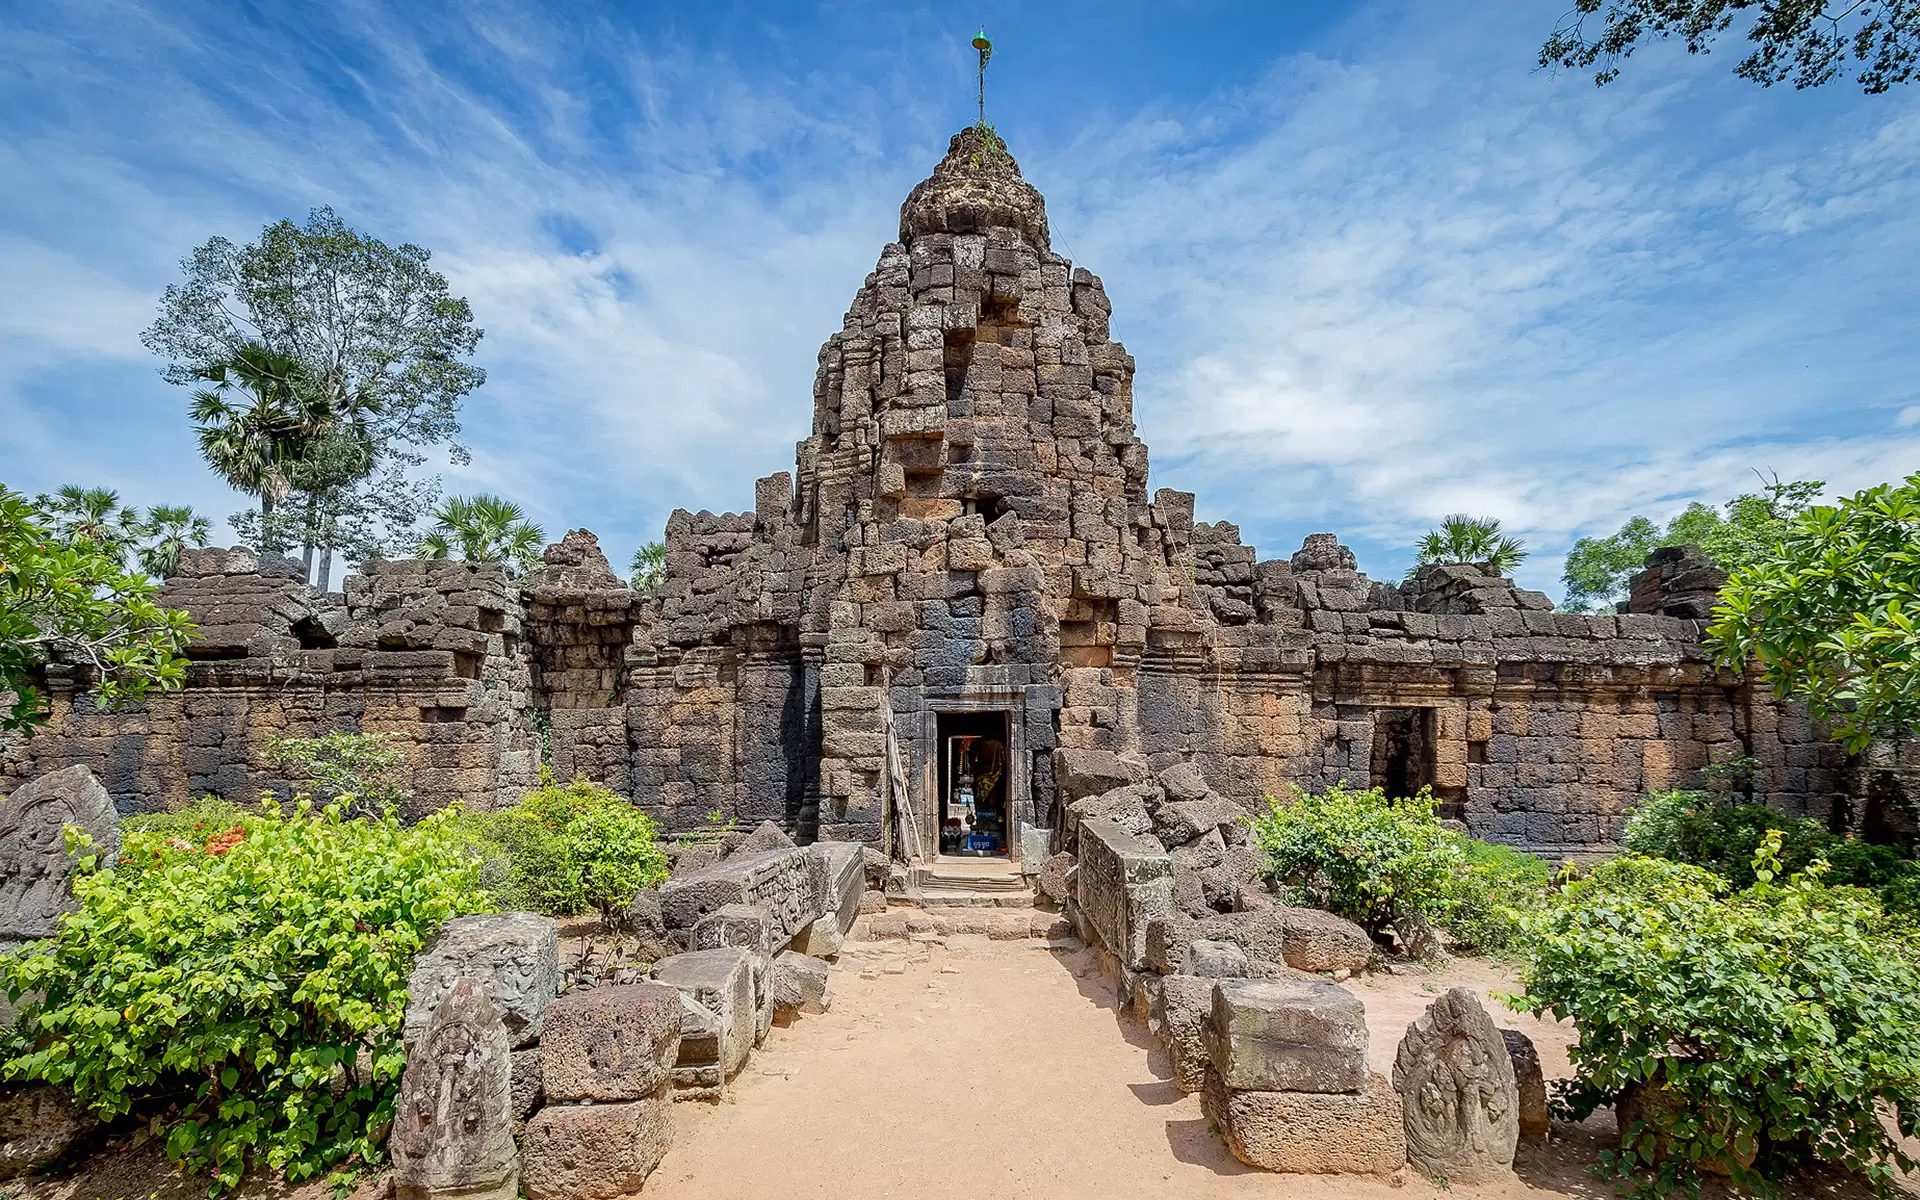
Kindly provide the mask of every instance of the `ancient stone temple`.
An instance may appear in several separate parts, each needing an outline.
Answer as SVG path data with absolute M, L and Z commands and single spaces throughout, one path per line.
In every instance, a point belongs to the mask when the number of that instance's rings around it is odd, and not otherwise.
M 795 468 L 758 481 L 751 512 L 674 514 L 668 525 L 666 582 L 646 593 L 629 590 L 583 531 L 549 549 L 544 568 L 516 580 L 497 567 L 411 562 L 372 563 L 338 595 L 316 594 L 268 555 L 190 552 L 164 594 L 203 626 L 188 689 L 122 715 L 62 696 L 53 728 L 0 751 L 5 776 L 21 780 L 76 761 L 91 766 L 125 809 L 273 785 L 260 753 L 266 735 L 344 728 L 394 732 L 412 749 L 419 804 L 506 800 L 533 779 L 539 761 L 601 780 L 681 829 L 717 810 L 750 824 L 769 817 L 799 835 L 882 843 L 902 854 L 1017 852 L 1022 825 L 1050 829 L 1061 805 L 1187 762 L 1213 790 L 1241 803 L 1335 781 L 1434 793 L 1474 834 L 1556 855 L 1611 849 L 1626 811 L 1649 788 L 1699 785 L 1709 760 L 1753 758 L 1753 792 L 1788 811 L 1847 821 L 1858 773 L 1803 715 L 1706 661 L 1691 575 L 1659 571 L 1635 585 L 1631 612 L 1600 616 L 1555 613 L 1547 598 L 1474 566 L 1432 566 L 1402 585 L 1368 579 L 1333 534 L 1315 534 L 1292 556 L 1260 560 L 1231 523 L 1195 523 L 1193 494 L 1149 487 L 1148 449 L 1134 433 L 1132 357 L 1109 334 L 1110 305 L 1099 278 L 1053 251 L 1043 200 L 997 137 L 966 129 L 903 205 L 899 230 L 818 356 L 811 432 L 798 445 Z

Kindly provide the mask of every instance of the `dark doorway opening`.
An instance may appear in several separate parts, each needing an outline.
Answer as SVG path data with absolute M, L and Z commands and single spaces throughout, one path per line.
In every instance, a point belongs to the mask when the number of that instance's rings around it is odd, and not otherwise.
M 1413 797 L 1424 787 L 1432 787 L 1435 778 L 1434 721 L 1431 709 L 1382 709 L 1375 711 L 1370 770 L 1372 786 L 1380 789 L 1390 798 Z
M 1009 791 L 1011 768 L 1009 714 L 1003 710 L 936 714 L 936 751 L 939 756 L 939 853 L 969 856 L 1006 856 L 1009 852 Z

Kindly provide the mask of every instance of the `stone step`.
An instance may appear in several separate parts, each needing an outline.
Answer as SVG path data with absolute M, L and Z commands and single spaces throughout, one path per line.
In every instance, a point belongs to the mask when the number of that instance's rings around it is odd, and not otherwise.
M 1032 907 L 1033 898 L 1030 891 L 1023 889 L 1016 892 L 989 892 L 950 890 L 930 890 L 889 895 L 889 905 L 925 908 L 948 907 L 995 907 L 1011 909 L 1023 909 Z
M 863 915 L 857 919 L 849 936 L 850 941 L 877 941 L 936 938 L 960 934 L 983 934 L 993 940 L 1058 940 L 1073 934 L 1071 925 L 1062 915 L 1028 906 L 1024 908 L 953 907 L 929 908 L 893 908 L 883 913 Z

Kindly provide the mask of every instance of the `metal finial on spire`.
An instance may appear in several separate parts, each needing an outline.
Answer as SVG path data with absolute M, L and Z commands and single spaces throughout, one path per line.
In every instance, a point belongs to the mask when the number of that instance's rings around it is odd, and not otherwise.
M 971 41 L 978 52 L 978 89 L 979 121 L 981 126 L 985 127 L 984 88 L 984 74 L 992 54 L 992 41 L 986 36 L 983 25 Z

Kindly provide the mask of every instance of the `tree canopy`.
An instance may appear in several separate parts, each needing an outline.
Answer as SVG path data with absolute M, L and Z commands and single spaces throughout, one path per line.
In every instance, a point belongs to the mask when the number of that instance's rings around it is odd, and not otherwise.
M 1523 562 L 1529 553 L 1522 540 L 1501 532 L 1501 523 L 1497 518 L 1450 514 L 1443 519 L 1439 528 L 1429 532 L 1416 546 L 1416 567 L 1407 574 L 1411 577 L 1420 565 L 1439 563 L 1475 563 L 1488 565 L 1499 571 L 1510 571 Z
M 661 541 L 650 541 L 634 552 L 630 562 L 631 580 L 632 586 L 638 590 L 646 590 L 658 586 L 665 578 L 666 550 Z
M 434 512 L 435 526 L 422 540 L 418 551 L 422 557 L 436 559 L 458 558 L 470 562 L 497 562 L 530 569 L 540 562 L 545 534 L 540 526 L 527 520 L 522 507 L 495 495 L 452 496 Z
M 1708 644 L 1721 665 L 1752 668 L 1778 695 L 1800 698 L 1816 718 L 1829 722 L 1842 743 L 1857 751 L 1879 736 L 1907 736 L 1920 729 L 1920 531 L 1920 472 L 1898 485 L 1880 485 L 1831 505 L 1813 506 L 1795 517 L 1769 554 L 1732 572 L 1708 632 Z
M 1867 94 L 1887 92 L 1894 85 L 1911 81 L 1920 65 L 1920 0 L 1653 0 L 1576 0 L 1540 50 L 1540 67 L 1592 70 L 1597 85 L 1612 83 L 1636 48 L 1651 40 L 1682 39 L 1689 54 L 1707 54 L 1718 37 L 1740 23 L 1752 48 L 1735 66 L 1736 75 L 1767 87 L 1790 80 L 1800 89 L 1828 84 L 1858 63 L 1856 81 Z
M 99 697 L 110 702 L 139 699 L 153 689 L 172 690 L 184 683 L 186 664 L 181 656 L 192 633 L 185 614 L 160 607 L 154 600 L 154 586 L 143 575 L 126 570 L 124 544 L 54 531 L 30 500 L 0 485 L 0 705 L 0 729 L 16 730 L 44 723 L 50 714 L 38 680 L 51 661 L 70 662 L 89 670 Z

